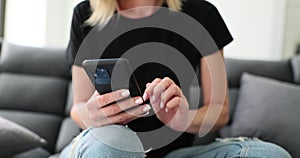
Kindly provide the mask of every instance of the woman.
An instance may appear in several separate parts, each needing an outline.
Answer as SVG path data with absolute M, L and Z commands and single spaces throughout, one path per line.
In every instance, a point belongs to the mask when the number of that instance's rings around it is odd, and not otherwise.
M 206 130 L 217 130 L 226 125 L 229 118 L 229 107 L 226 83 L 226 76 L 223 67 L 223 47 L 233 40 L 225 24 L 217 10 L 213 5 L 203 0 L 112 0 L 91 0 L 80 3 L 74 10 L 70 42 L 68 48 L 69 57 L 74 63 L 72 68 L 74 95 L 74 103 L 71 113 L 72 119 L 84 130 L 62 153 L 60 157 L 144 157 L 145 153 L 149 157 L 269 157 L 276 158 L 290 157 L 286 151 L 275 145 L 255 140 L 246 139 L 242 141 L 219 141 L 206 146 L 192 147 L 193 134 L 198 134 L 201 130 L 207 117 L 203 117 L 208 113 L 216 120 L 209 124 Z M 136 45 L 149 42 L 157 42 L 169 45 L 177 49 L 186 57 L 193 68 L 200 67 L 200 79 L 202 87 L 204 105 L 193 109 L 185 97 L 183 89 L 187 87 L 185 83 L 181 83 L 172 70 L 160 64 L 152 63 L 143 64 L 134 71 L 144 93 L 142 97 L 133 97 L 122 102 L 111 104 L 117 100 L 130 96 L 130 92 L 126 90 L 120 90 L 105 94 L 99 95 L 85 73 L 81 65 L 82 60 L 75 59 L 82 43 L 92 29 L 99 26 L 105 29 L 112 21 L 114 12 L 120 13 L 121 17 L 116 18 L 120 21 L 117 25 L 121 25 L 123 21 L 132 22 L 159 17 L 159 6 L 167 7 L 184 13 L 193 18 L 205 28 L 214 41 L 218 50 L 202 55 L 192 46 L 188 42 L 172 32 L 161 29 L 151 28 L 136 29 L 113 41 L 105 50 L 101 58 L 117 58 Z M 168 132 L 164 131 L 149 139 L 144 137 L 140 133 L 156 130 L 164 126 L 168 127 Z M 172 142 L 165 142 L 163 138 L 180 133 Z M 218 116 L 208 112 L 210 107 L 214 107 L 220 112 Z M 221 99 L 213 95 L 214 91 L 222 89 L 224 93 L 220 92 Z M 150 100 L 150 105 L 143 104 L 143 100 Z M 220 76 L 222 81 L 216 81 L 215 75 Z M 149 148 L 153 149 L 146 152 L 142 151 Z M 122 110 L 131 108 L 126 113 Z M 136 62 L 131 58 L 130 63 Z M 163 51 L 158 54 L 164 56 Z M 145 8 L 130 10 L 139 7 Z M 246 151 L 245 147 L 252 149 Z M 144 7 L 146 6 L 156 6 L 158 7 Z

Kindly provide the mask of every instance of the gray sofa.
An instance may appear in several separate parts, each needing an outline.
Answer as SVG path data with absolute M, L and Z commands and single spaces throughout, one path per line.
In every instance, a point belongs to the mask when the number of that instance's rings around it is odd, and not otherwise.
M 65 49 L 46 49 L 18 46 L 4 42 L 2 46 L 0 68 L 0 116 L 9 119 L 31 130 L 48 141 L 47 145 L 42 148 L 37 148 L 15 156 L 17 158 L 46 158 L 53 154 L 60 152 L 63 148 L 80 130 L 76 125 L 69 117 L 69 111 L 72 104 L 70 80 L 71 82 L 70 68 L 65 58 Z
M 40 147 L 15 155 L 14 158 L 38 158 L 57 157 L 59 152 L 65 147 L 80 130 L 70 118 L 69 113 L 72 103 L 71 76 L 70 67 L 67 63 L 64 49 L 38 48 L 19 46 L 4 42 L 2 46 L 0 66 L 0 116 L 17 123 L 31 130 L 47 140 L 48 144 L 44 147 Z M 217 137 L 226 137 L 237 136 L 232 127 L 235 122 L 234 118 L 239 116 L 234 115 L 239 111 L 236 110 L 240 93 L 240 80 L 243 73 L 248 72 L 252 74 L 266 77 L 294 84 L 300 84 L 300 56 L 288 60 L 280 61 L 246 61 L 242 60 L 226 59 L 226 64 L 229 84 L 230 108 L 231 119 L 228 126 L 219 131 L 210 134 L 203 138 L 197 138 L 194 144 L 205 144 L 213 141 Z M 296 157 L 300 155 L 299 151 L 295 152 L 293 149 L 288 151 Z M 189 96 L 191 104 L 196 104 L 194 96 Z M 190 90 L 191 94 L 199 90 L 192 86 Z M 248 137 L 261 136 L 254 133 L 253 135 L 247 135 Z M 278 144 L 277 140 L 272 141 L 272 136 L 269 140 Z M 300 145 L 300 141 L 297 141 L 298 145 Z M 287 144 L 279 144 L 284 146 Z

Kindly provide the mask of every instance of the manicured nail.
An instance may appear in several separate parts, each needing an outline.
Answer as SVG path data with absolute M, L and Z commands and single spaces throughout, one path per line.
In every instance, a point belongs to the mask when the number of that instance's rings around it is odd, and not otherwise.
M 166 107 L 165 112 L 168 113 L 168 108 L 167 109 Z
M 135 103 L 138 104 L 142 104 L 143 102 L 142 98 L 137 98 L 139 99 L 135 100 Z
M 125 90 L 120 94 L 124 97 L 128 97 L 130 94 L 129 90 Z
M 147 106 L 143 108 L 143 112 L 148 112 L 151 108 L 150 104 L 149 106 L 148 104 Z
M 156 97 L 154 96 L 152 96 L 152 101 L 155 102 L 156 102 Z
M 150 114 L 150 112 L 148 110 L 147 112 L 142 115 L 145 116 L 146 116 Z
M 163 102 L 160 103 L 160 108 L 163 108 L 164 106 Z
M 147 93 L 144 93 L 143 95 L 143 99 L 146 100 L 148 96 L 147 97 Z

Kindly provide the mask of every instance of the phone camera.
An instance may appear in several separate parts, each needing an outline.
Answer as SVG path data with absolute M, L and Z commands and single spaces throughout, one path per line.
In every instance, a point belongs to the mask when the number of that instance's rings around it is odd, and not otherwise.
M 107 69 L 106 68 L 102 68 L 100 67 L 96 69 L 95 78 L 95 83 L 98 84 L 111 84 L 111 78 Z

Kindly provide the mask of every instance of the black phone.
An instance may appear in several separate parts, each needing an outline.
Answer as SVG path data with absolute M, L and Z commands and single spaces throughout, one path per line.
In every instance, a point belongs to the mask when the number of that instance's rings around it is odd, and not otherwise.
M 130 92 L 131 97 L 137 96 L 141 96 L 143 95 L 140 88 L 138 83 L 134 75 L 128 60 L 123 58 L 113 58 L 109 59 L 95 59 L 87 60 L 83 61 L 82 65 L 88 76 L 95 87 L 99 94 L 103 94 L 107 93 L 121 89 L 128 89 Z

